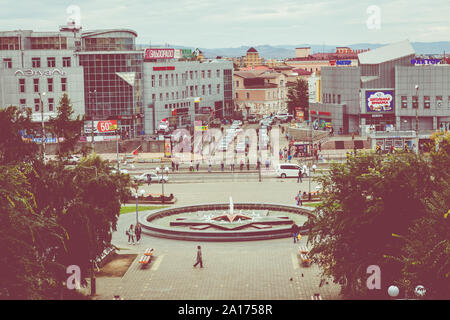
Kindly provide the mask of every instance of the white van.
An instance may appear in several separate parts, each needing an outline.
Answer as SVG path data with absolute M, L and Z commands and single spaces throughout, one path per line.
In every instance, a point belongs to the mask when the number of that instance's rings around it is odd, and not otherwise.
M 286 163 L 287 164 L 279 164 L 276 170 L 277 176 L 282 178 L 291 177 L 298 177 L 298 173 L 301 168 L 299 165 Z

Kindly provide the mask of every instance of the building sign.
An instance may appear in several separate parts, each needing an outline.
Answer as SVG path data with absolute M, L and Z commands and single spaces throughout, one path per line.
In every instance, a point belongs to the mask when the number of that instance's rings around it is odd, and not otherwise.
M 174 57 L 175 50 L 172 48 L 147 48 L 145 52 L 145 59 L 173 59 Z
M 164 139 L 164 147 L 165 157 L 171 157 L 172 154 L 171 149 L 171 143 L 170 139 Z
M 16 70 L 15 73 L 16 76 L 25 76 L 29 77 L 36 76 L 44 76 L 48 77 L 53 76 L 56 74 L 63 76 L 67 74 L 62 70 L 61 69 L 47 70 L 43 71 L 39 70 L 25 69 L 23 70 Z
M 335 66 L 336 64 L 336 60 L 329 60 L 330 66 Z
M 111 132 L 117 130 L 117 120 L 105 120 L 101 121 L 93 121 L 93 125 L 91 121 L 85 121 L 84 126 L 84 132 L 87 133 L 92 133 L 92 125 L 94 128 L 94 134 L 98 133 Z
M 391 90 L 381 90 L 379 91 L 366 91 L 366 112 L 394 112 L 394 92 Z
M 153 71 L 166 71 L 175 70 L 175 67 L 173 66 L 164 66 L 162 67 L 153 67 Z
M 440 61 L 440 59 L 424 59 L 416 58 L 418 59 L 414 59 L 410 60 L 411 64 L 438 64 Z
M 339 60 L 335 62 L 337 63 L 335 64 L 340 65 L 349 65 L 351 64 L 351 60 Z
M 208 130 L 208 126 L 195 126 L 195 131 L 206 131 Z

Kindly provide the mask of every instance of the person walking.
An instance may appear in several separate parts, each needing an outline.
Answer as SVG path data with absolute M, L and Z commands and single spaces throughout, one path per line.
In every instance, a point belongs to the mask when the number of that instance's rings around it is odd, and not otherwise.
M 138 222 L 135 228 L 136 242 L 138 245 L 140 242 L 142 231 L 141 225 Z
M 149 187 L 151 185 L 152 177 L 151 179 L 151 174 L 147 174 L 147 183 Z
M 242 171 L 244 167 L 244 163 L 242 159 L 240 161 L 240 171 Z
M 208 166 L 208 172 L 211 173 L 212 167 L 211 159 L 210 161 L 209 159 Z
M 200 264 L 200 268 L 203 268 L 202 254 L 201 250 L 201 246 L 199 246 L 201 245 L 197 246 L 197 258 L 196 262 L 193 266 L 194 268 L 199 264 Z
M 291 230 L 292 232 L 294 243 L 298 242 L 297 241 L 298 233 L 299 233 L 299 229 L 298 225 L 294 222 L 293 222 Z
M 198 160 L 196 163 L 196 171 L 198 172 L 199 171 L 199 167 L 200 163 Z
M 128 236 L 128 244 L 133 244 L 134 246 L 135 242 L 135 233 L 134 226 L 132 223 L 129 228 L 126 232 L 126 233 Z
M 176 170 L 178 173 L 179 167 L 179 163 L 177 160 L 176 165 Z
M 297 182 L 300 183 L 302 183 L 302 172 L 301 168 L 299 168 L 298 173 L 298 178 Z
M 297 206 L 302 206 L 302 194 L 300 189 L 296 197 L 297 202 Z
M 266 169 L 269 169 L 270 163 L 269 159 L 266 159 L 265 163 Z
M 248 172 L 250 169 L 250 165 L 248 157 L 247 159 L 247 164 L 246 164 Z
M 175 170 L 175 163 L 172 159 L 171 166 L 172 164 L 172 172 L 176 171 Z
M 279 160 L 282 160 L 283 156 L 283 152 L 280 148 L 279 155 Z
M 318 143 L 319 152 L 321 152 L 321 142 Z
M 223 173 L 224 169 L 224 163 L 222 159 L 221 164 L 221 170 Z

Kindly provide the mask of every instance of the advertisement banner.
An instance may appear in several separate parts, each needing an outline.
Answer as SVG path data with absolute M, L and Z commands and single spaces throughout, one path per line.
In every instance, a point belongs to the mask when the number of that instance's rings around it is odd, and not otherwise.
M 378 90 L 376 91 L 366 91 L 366 112 L 394 112 L 394 90 Z
M 93 121 L 94 133 L 100 133 L 116 131 L 118 127 L 117 124 L 117 120 L 104 120 L 100 121 Z M 91 133 L 92 131 L 92 121 L 85 121 L 84 126 L 84 132 L 87 133 Z
M 171 59 L 175 58 L 175 49 L 171 48 L 147 48 L 145 52 L 145 59 Z
M 164 142 L 165 140 L 164 147 L 165 153 L 165 157 L 171 157 L 172 152 L 171 151 L 171 143 L 170 139 L 165 139 Z

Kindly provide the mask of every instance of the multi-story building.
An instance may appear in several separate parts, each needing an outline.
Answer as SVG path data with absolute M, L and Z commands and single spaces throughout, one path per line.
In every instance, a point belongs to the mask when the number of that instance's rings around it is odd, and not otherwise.
M 254 66 L 261 65 L 263 64 L 263 60 L 259 55 L 258 51 L 254 48 L 252 47 L 247 50 L 246 55 L 247 56 L 243 57 L 243 62 L 244 66 L 248 67 L 249 66 Z
M 67 93 L 72 103 L 75 117 L 84 114 L 83 68 L 79 66 L 78 57 L 75 53 L 75 49 L 80 43 L 79 33 L 70 31 L 50 32 L 35 32 L 30 30 L 0 31 L 0 58 L 2 63 L 0 67 L 0 107 L 5 108 L 12 105 L 24 108 L 31 108 L 33 121 L 42 121 L 42 114 L 45 122 L 51 117 L 56 116 L 57 106 L 63 94 Z
M 143 50 L 136 50 L 135 40 L 138 34 L 132 30 L 120 29 L 113 29 L 109 30 L 99 30 L 81 33 L 82 44 L 76 54 L 79 58 L 80 65 L 84 70 L 84 92 L 86 111 L 86 115 L 97 120 L 115 119 L 119 121 L 119 126 L 126 137 L 133 137 L 139 134 L 143 134 L 143 94 L 142 75 Z
M 232 83 L 233 62 L 226 60 L 205 59 L 201 61 L 181 61 L 174 59 L 173 49 L 167 48 L 153 48 L 147 50 L 143 66 L 144 79 L 145 133 L 151 134 L 158 129 L 159 122 L 164 119 L 168 119 L 172 126 L 179 128 L 193 125 L 196 115 L 211 114 L 219 118 L 230 116 L 233 110 Z
M 310 107 L 313 119 L 330 122 L 337 132 L 341 131 L 344 133 L 359 132 L 365 135 L 373 132 L 400 131 L 418 131 L 416 137 L 421 139 L 429 137 L 431 131 L 450 126 L 450 66 L 442 62 L 434 64 L 415 64 L 415 53 L 409 41 L 402 41 L 370 51 L 358 54 L 359 66 L 355 67 L 330 67 L 322 68 L 321 81 L 322 103 L 312 103 Z M 393 140 L 387 144 L 394 144 Z

